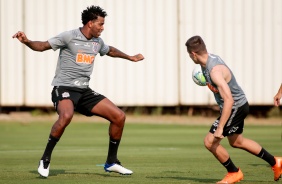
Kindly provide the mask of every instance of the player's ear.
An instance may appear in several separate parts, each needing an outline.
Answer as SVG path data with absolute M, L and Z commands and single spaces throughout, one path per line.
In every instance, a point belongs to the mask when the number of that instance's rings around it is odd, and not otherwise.
M 87 25 L 90 29 L 93 25 L 93 21 L 91 20 L 87 22 Z
M 194 60 L 195 62 L 197 59 L 197 62 L 199 58 L 199 54 L 195 52 L 192 53 Z
M 196 58 L 197 54 L 197 53 L 192 51 L 191 54 L 193 57 L 194 58 Z

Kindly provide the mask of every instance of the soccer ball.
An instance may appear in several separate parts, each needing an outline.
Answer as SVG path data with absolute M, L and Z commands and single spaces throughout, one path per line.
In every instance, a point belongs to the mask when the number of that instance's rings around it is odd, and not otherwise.
M 196 65 L 194 69 L 193 70 L 192 74 L 192 78 L 195 83 L 200 86 L 206 86 L 206 80 L 203 73 L 202 72 L 201 67 L 200 65 Z

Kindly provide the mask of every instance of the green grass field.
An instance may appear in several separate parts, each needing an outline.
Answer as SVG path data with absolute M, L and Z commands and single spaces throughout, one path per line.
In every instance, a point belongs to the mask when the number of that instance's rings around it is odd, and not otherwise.
M 46 145 L 50 129 L 53 124 L 44 122 L 32 123 L 2 122 L 0 125 L 0 183 L 7 184 L 39 184 L 88 184 L 92 183 L 135 184 L 145 184 L 149 183 L 164 184 L 196 184 L 215 183 L 225 175 L 226 171 L 204 147 L 203 143 L 203 139 L 210 126 L 202 125 L 174 125 L 152 124 L 130 123 L 126 124 L 122 141 L 119 150 L 119 158 L 124 166 L 134 171 L 133 175 L 129 176 L 124 176 L 114 173 L 105 173 L 102 166 L 105 162 L 108 146 L 108 123 L 90 123 L 72 122 L 66 130 L 64 135 L 54 150 L 50 170 L 50 176 L 46 179 L 40 178 L 37 172 L 37 166 L 40 158 Z M 240 183 L 249 184 L 255 184 L 278 183 L 273 181 L 273 174 L 270 168 L 266 162 L 241 150 L 231 148 L 225 139 L 222 144 L 226 145 L 232 159 L 238 167 L 240 167 L 244 173 L 244 180 Z M 281 146 L 281 127 L 277 125 L 269 126 L 257 126 L 251 125 L 245 127 L 244 135 L 258 142 L 265 148 L 274 155 L 282 155 Z

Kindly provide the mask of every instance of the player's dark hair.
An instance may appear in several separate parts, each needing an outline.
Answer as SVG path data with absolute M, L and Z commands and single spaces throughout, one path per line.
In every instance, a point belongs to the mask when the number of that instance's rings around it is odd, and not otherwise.
M 194 36 L 190 38 L 189 38 L 186 43 L 187 51 L 190 53 L 194 52 L 200 54 L 206 53 L 207 52 L 205 43 L 204 43 L 203 39 L 199 36 Z
M 107 15 L 106 11 L 105 11 L 101 8 L 99 6 L 95 6 L 93 5 L 89 7 L 88 7 L 84 10 L 83 11 L 81 14 L 81 18 L 83 25 L 87 24 L 88 22 L 92 20 L 96 20 L 98 17 L 99 16 L 105 18 Z

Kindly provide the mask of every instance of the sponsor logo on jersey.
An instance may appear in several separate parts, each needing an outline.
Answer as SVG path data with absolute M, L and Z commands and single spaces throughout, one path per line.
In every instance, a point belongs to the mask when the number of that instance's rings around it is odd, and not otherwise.
M 206 83 L 209 89 L 214 93 L 219 93 L 218 89 L 214 86 L 212 84 L 210 75 L 208 69 L 207 69 L 203 71 L 203 73 L 205 77 L 207 82 Z
M 100 94 L 94 91 L 91 92 L 95 95 L 93 96 L 99 96 Z
M 209 83 L 207 83 L 208 88 L 213 92 L 215 93 L 219 93 L 219 90 L 211 84 Z
M 92 64 L 94 62 L 95 56 L 95 55 L 84 54 L 82 53 L 77 53 L 76 58 L 76 62 L 79 63 Z
M 90 47 L 89 43 L 87 43 L 83 45 L 86 47 Z
M 83 44 L 75 43 L 73 44 L 76 46 L 82 45 L 86 47 L 90 47 L 90 44 L 88 43 Z
M 80 81 L 74 81 L 74 85 L 79 86 L 80 86 Z
M 75 82 L 74 80 L 74 85 L 78 86 L 82 86 L 89 85 L 89 82 L 85 81 L 84 82 L 82 81 L 76 80 Z

